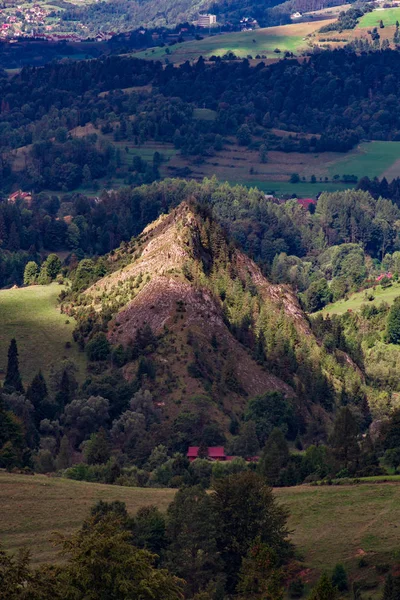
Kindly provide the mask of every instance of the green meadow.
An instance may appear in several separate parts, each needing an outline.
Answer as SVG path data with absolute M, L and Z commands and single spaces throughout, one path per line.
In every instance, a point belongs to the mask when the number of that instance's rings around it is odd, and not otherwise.
M 5 376 L 7 361 L 7 351 L 11 338 L 16 337 L 20 357 L 21 373 L 25 385 L 29 384 L 35 374 L 41 369 L 44 373 L 48 373 L 51 364 L 63 358 L 70 358 L 75 362 L 82 373 L 85 362 L 85 355 L 79 351 L 77 345 L 73 342 L 72 334 L 75 324 L 74 319 L 62 314 L 57 305 L 57 299 L 62 287 L 54 283 L 46 286 L 35 286 L 4 290 L 0 290 L 0 380 Z M 67 342 L 71 342 L 71 348 L 66 347 Z
M 374 298 L 373 302 L 376 304 L 383 301 L 391 305 L 396 297 L 400 296 L 400 283 L 395 283 L 390 287 L 385 289 L 378 285 L 374 290 L 372 289 L 355 293 L 350 296 L 348 300 L 342 299 L 334 303 L 328 305 L 320 312 L 323 314 L 334 314 L 341 315 L 349 310 L 356 311 L 360 310 L 361 306 L 364 304 L 369 303 L 366 298 L 366 294 L 373 294 Z
M 371 178 L 376 176 L 381 177 L 387 169 L 391 168 L 397 160 L 400 160 L 400 142 L 374 141 L 372 142 L 365 142 L 361 144 L 354 150 L 342 156 L 343 158 L 336 160 L 329 168 L 329 173 L 332 177 L 336 174 L 342 175 L 345 174 L 351 175 L 355 175 L 359 178 L 367 175 Z M 400 174 L 400 166 L 399 168 L 399 176 Z
M 324 571 L 331 571 L 338 562 L 343 563 L 348 571 L 352 580 L 366 580 L 370 586 L 367 598 L 380 598 L 376 591 L 382 585 L 382 578 L 377 574 L 376 565 L 394 563 L 398 557 L 399 548 L 397 526 L 400 516 L 400 484 L 395 482 L 380 483 L 367 482 L 357 485 L 317 486 L 303 486 L 275 489 L 276 498 L 290 510 L 289 528 L 309 581 L 313 581 Z M 16 475 L 0 472 L 0 504 L 2 508 L 2 518 L 0 522 L 0 537 L 5 548 L 13 552 L 25 546 L 31 551 L 34 564 L 57 560 L 57 550 L 52 543 L 53 531 L 70 534 L 79 527 L 93 504 L 100 500 L 109 501 L 119 500 L 126 503 L 128 511 L 133 515 L 141 506 L 152 504 L 165 511 L 177 490 L 165 489 L 133 488 L 74 481 L 56 477 Z M 359 565 L 360 556 L 364 558 L 365 566 L 361 569 Z
M 382 20 L 384 25 L 387 26 L 395 25 L 398 20 L 400 23 L 400 8 L 390 8 L 386 9 L 380 10 L 375 10 L 371 12 L 364 15 L 360 20 L 358 24 L 358 28 L 362 28 L 379 27 L 380 21 Z
M 190 41 L 164 48 L 157 47 L 148 49 L 135 54 L 135 57 L 156 60 L 167 60 L 174 63 L 197 60 L 199 56 L 208 57 L 213 55 L 222 56 L 231 52 L 242 58 L 259 55 L 268 55 L 268 58 L 279 57 L 279 53 L 273 53 L 278 48 L 281 53 L 287 51 L 296 53 L 308 47 L 304 36 L 318 28 L 316 24 L 303 23 L 301 27 L 297 24 L 269 28 L 265 28 L 252 31 L 238 32 L 208 36 L 201 40 Z

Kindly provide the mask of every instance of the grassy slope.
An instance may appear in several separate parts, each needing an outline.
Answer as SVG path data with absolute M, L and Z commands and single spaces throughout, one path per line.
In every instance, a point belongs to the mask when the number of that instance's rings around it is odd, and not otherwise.
M 289 507 L 291 514 L 289 524 L 294 531 L 292 539 L 304 557 L 306 564 L 319 572 L 329 570 L 340 561 L 355 579 L 379 580 L 373 567 L 377 564 L 392 563 L 398 558 L 398 543 L 397 522 L 400 516 L 400 485 L 395 483 L 386 484 L 366 484 L 351 486 L 326 487 L 318 488 L 302 486 L 277 490 L 278 497 Z M 360 569 L 357 564 L 362 555 L 371 567 L 366 569 Z M 371 591 L 365 597 L 376 598 L 382 597 Z
M 0 541 L 9 550 L 15 550 L 25 545 L 31 551 L 35 563 L 54 560 L 56 551 L 51 542 L 52 532 L 57 531 L 68 534 L 80 526 L 93 504 L 100 500 L 112 501 L 117 500 L 125 502 L 130 513 L 135 513 L 142 505 L 155 504 L 165 511 L 174 494 L 174 490 L 136 489 L 74 481 L 37 475 L 33 476 L 23 476 L 0 473 L 0 505 L 2 509 L 2 517 L 0 521 Z
M 322 310 L 322 314 L 343 314 L 349 310 L 356 311 L 360 309 L 362 305 L 369 302 L 365 299 L 365 290 L 351 295 L 347 301 L 343 299 L 328 305 Z M 391 287 L 384 289 L 380 286 L 377 286 L 375 290 L 369 290 L 375 296 L 374 303 L 379 303 L 383 301 L 387 302 L 389 305 L 393 303 L 394 299 L 400 295 L 400 284 L 395 282 Z
M 395 483 L 377 484 L 366 484 L 352 486 L 320 487 L 301 486 L 276 490 L 277 498 L 288 507 L 291 514 L 289 526 L 293 531 L 293 540 L 300 552 L 304 555 L 305 565 L 312 568 L 312 578 L 325 569 L 330 569 L 339 561 L 343 562 L 356 576 L 366 577 L 366 570 L 361 571 L 356 567 L 363 550 L 370 565 L 393 561 L 398 547 L 398 536 L 395 524 L 400 520 L 400 485 Z M 12 475 L 1 472 L 0 477 L 0 504 L 2 508 L 2 518 L 0 522 L 0 538 L 7 549 L 15 550 L 25 545 L 32 551 L 35 563 L 55 559 L 55 550 L 49 541 L 54 530 L 67 534 L 79 526 L 91 506 L 100 499 L 108 501 L 120 500 L 125 502 L 129 512 L 133 513 L 140 507 L 147 504 L 154 504 L 164 511 L 174 496 L 175 490 L 159 489 L 127 488 L 73 481 L 37 475 L 33 476 Z
M 396 161 L 400 159 L 400 142 L 374 141 L 375 142 L 361 143 L 358 147 L 335 162 L 329 168 L 329 172 L 331 176 L 338 174 L 349 174 L 355 175 L 360 178 L 366 175 L 372 178 L 376 176 L 381 177 L 383 173 L 393 165 Z
M 365 14 L 360 20 L 358 24 L 358 28 L 364 28 L 379 27 L 380 20 L 382 20 L 385 26 L 395 25 L 396 21 L 400 21 L 400 8 L 389 8 L 391 9 L 378 10 L 374 10 L 373 12 Z
M 84 354 L 79 352 L 77 346 L 72 340 L 72 331 L 74 327 L 74 319 L 69 318 L 70 323 L 66 324 L 67 317 L 61 314 L 57 306 L 57 298 L 62 288 L 57 283 L 46 286 L 35 286 L 17 289 L 0 290 L 0 379 L 4 376 L 7 363 L 7 350 L 11 338 L 15 337 L 17 341 L 20 357 L 21 372 L 24 382 L 29 383 L 37 371 L 41 368 L 46 374 L 51 364 L 56 360 L 66 357 L 73 359 L 82 372 L 84 364 Z M 64 344 L 68 341 L 72 341 L 71 349 L 66 349 Z
M 175 45 L 169 48 L 170 54 L 165 53 L 165 48 L 156 48 L 143 51 L 135 55 L 141 58 L 152 59 L 167 59 L 171 62 L 176 63 L 195 60 L 201 55 L 205 57 L 216 55 L 221 56 L 229 52 L 244 58 L 249 54 L 254 57 L 258 54 L 267 54 L 271 59 L 271 55 L 277 47 L 283 52 L 288 51 L 297 52 L 307 47 L 305 36 L 315 31 L 321 26 L 317 23 L 302 23 L 261 29 L 253 31 L 232 33 L 217 35 L 198 40 Z

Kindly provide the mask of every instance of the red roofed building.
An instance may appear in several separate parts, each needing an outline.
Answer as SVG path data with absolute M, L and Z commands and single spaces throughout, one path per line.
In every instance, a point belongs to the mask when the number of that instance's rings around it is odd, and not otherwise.
M 15 204 L 17 200 L 21 200 L 25 201 L 30 207 L 32 200 L 32 194 L 28 192 L 24 192 L 20 190 L 19 190 L 11 194 L 8 198 L 8 202 L 11 204 Z
M 208 458 L 213 461 L 226 461 L 227 457 L 225 454 L 224 447 L 208 447 L 207 451 L 208 453 Z M 191 462 L 198 458 L 199 447 L 189 447 L 188 451 L 187 456 Z
M 207 447 L 207 454 L 208 452 L 207 458 L 212 461 L 231 461 L 238 457 L 234 456 L 230 456 L 225 454 L 224 447 Z M 199 447 L 189 447 L 187 454 L 189 461 L 192 462 L 198 458 Z M 247 462 L 257 462 L 259 457 L 257 456 L 245 458 Z
M 390 272 L 386 272 L 388 273 L 383 273 L 379 275 L 376 279 L 376 282 L 380 282 L 383 278 L 391 279 L 393 278 L 393 274 Z
M 315 200 L 311 198 L 298 198 L 297 201 L 297 203 L 301 205 L 303 208 L 308 209 L 311 204 L 314 205 L 316 205 L 316 200 Z

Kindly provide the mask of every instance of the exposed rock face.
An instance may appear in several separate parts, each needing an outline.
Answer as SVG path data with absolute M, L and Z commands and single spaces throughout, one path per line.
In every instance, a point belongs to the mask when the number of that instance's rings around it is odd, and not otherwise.
M 277 340 L 276 345 L 282 344 L 283 328 L 304 345 L 303 352 L 318 366 L 320 348 L 294 293 L 287 285 L 272 285 L 248 256 L 229 245 L 221 229 L 205 214 L 185 202 L 168 215 L 162 216 L 144 230 L 137 240 L 122 247 L 109 259 L 117 265 L 124 265 L 89 288 L 86 293 L 96 311 L 108 302 L 114 316 L 109 324 L 108 336 L 113 345 L 121 344 L 125 347 L 134 344 L 139 332 L 148 326 L 160 342 L 149 356 L 154 365 L 157 376 L 145 383 L 165 405 L 164 412 L 172 416 L 189 407 L 193 395 L 206 395 L 213 400 L 211 411 L 216 418 L 227 420 L 235 414 L 242 414 L 249 397 L 277 389 L 288 397 L 296 397 L 295 388 L 301 386 L 293 373 L 279 371 L 279 377 L 268 369 L 268 361 L 260 362 L 256 351 L 261 328 Z M 137 359 L 125 366 L 124 373 L 127 379 L 136 377 L 138 366 Z M 303 403 L 299 410 L 308 412 Z M 235 293 L 240 297 L 235 306 Z

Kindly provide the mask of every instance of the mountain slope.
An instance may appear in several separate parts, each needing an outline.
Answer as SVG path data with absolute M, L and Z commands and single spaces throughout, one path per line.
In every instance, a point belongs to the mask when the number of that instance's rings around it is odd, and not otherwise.
M 298 409 L 305 419 L 320 404 L 329 409 L 334 402 L 335 388 L 340 389 L 348 370 L 359 380 L 349 357 L 330 356 L 329 361 L 312 333 L 308 321 L 291 289 L 287 286 L 271 284 L 252 260 L 228 242 L 222 230 L 206 210 L 184 201 L 179 207 L 146 228 L 140 236 L 111 255 L 108 260 L 114 271 L 96 282 L 76 301 L 74 311 L 81 323 L 80 330 L 88 337 L 101 327 L 106 327 L 109 340 L 114 347 L 122 346 L 127 353 L 123 373 L 128 380 L 140 379 L 163 405 L 165 414 L 175 416 L 184 409 L 190 409 L 198 396 L 207 397 L 210 413 L 218 420 L 241 416 L 249 398 L 270 391 L 278 390 L 286 397 L 295 399 Z

